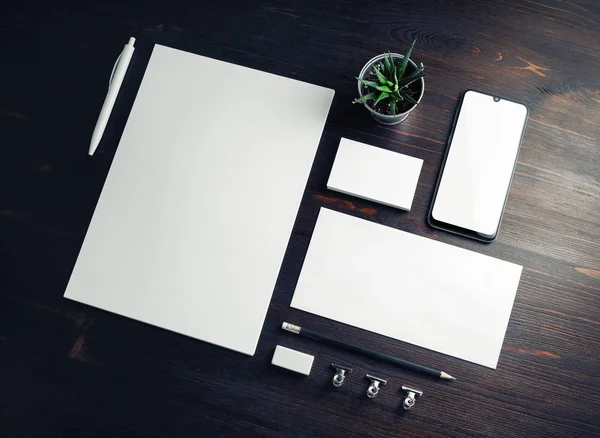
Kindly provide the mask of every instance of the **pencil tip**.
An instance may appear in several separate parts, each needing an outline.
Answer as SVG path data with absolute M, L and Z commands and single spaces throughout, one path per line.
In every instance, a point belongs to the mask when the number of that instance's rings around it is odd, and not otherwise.
M 456 380 L 456 378 L 442 371 L 440 375 L 440 378 L 450 380 Z

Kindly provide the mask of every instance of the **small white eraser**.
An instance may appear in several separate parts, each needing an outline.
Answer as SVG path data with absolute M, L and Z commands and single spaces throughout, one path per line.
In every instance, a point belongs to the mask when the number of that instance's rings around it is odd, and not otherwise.
M 328 189 L 398 208 L 403 210 L 410 211 L 422 166 L 423 160 L 344 138 L 342 138 L 327 185 Z
M 272 363 L 273 365 L 303 374 L 309 376 L 311 370 L 314 358 L 314 356 L 299 352 L 298 351 L 277 345 L 273 356 Z

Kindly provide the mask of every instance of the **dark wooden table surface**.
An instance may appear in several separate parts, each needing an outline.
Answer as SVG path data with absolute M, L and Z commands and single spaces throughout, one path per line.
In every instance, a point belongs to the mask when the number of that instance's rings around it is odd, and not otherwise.
M 397 1 L 358 0 L 302 1 L 56 1 L 4 0 L 0 5 L 0 436 L 456 436 L 600 436 L 600 4 L 597 0 Z M 63 295 L 154 42 L 333 88 L 336 93 L 255 356 L 251 358 L 64 299 Z M 307 314 L 289 307 L 319 207 L 325 206 L 525 266 L 497 370 L 492 370 Z M 531 110 L 499 238 L 489 246 L 433 230 L 425 224 L 427 212 L 459 96 L 469 87 L 527 103 Z M 407 213 L 327 191 L 326 182 L 341 135 L 421 158 L 425 162 L 411 213 Z M 404 124 L 393 127 L 377 126 L 362 107 L 350 104 L 357 90 L 354 78 L 368 58 L 386 50 L 403 51 L 414 38 L 418 41 L 413 57 L 427 66 L 425 99 Z M 352 338 L 367 346 L 445 369 L 460 380 L 446 384 L 280 332 L 278 326 L 284 319 Z M 130 35 L 138 39 L 136 55 L 102 144 L 93 159 L 86 152 L 115 58 Z M 278 342 L 316 355 L 312 376 L 302 378 L 269 365 L 274 347 Z M 355 365 L 353 377 L 340 390 L 331 387 L 329 363 L 335 360 Z M 365 399 L 365 371 L 387 376 L 391 382 L 373 402 Z M 425 395 L 410 414 L 401 410 L 401 383 L 423 388 Z M 231 87 L 217 78 L 211 87 Z M 281 111 L 294 102 L 281 102 Z

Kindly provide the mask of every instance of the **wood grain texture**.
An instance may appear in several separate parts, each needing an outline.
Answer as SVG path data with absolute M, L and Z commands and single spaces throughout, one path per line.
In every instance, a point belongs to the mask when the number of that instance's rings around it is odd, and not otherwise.
M 88 2 L 21 0 L 0 3 L 0 333 L 0 436 L 401 436 L 588 437 L 600 435 L 600 63 L 600 3 L 594 0 L 346 1 L 129 1 L 103 0 Z M 256 355 L 251 358 L 63 299 L 63 295 L 154 42 L 336 89 L 336 94 L 281 271 Z M 499 364 L 494 371 L 289 308 L 318 210 L 321 205 L 525 266 Z M 471 88 L 525 102 L 531 111 L 498 241 L 487 246 L 429 228 L 425 220 L 459 95 Z M 425 162 L 411 213 L 407 213 L 325 190 L 340 136 L 422 158 Z M 366 60 L 385 50 L 403 50 L 416 38 L 414 58 L 428 67 L 424 100 L 403 124 L 393 127 L 377 126 L 362 107 L 350 104 L 356 93 L 355 77 Z M 375 361 L 283 333 L 278 328 L 283 319 L 448 371 L 460 380 L 445 384 Z M 104 138 L 93 160 L 86 152 L 114 60 L 130 35 L 138 38 L 136 53 Z M 276 343 L 316 355 L 311 377 L 303 378 L 269 365 Z M 356 369 L 342 388 L 331 387 L 331 361 L 349 363 Z M 401 409 L 401 384 L 415 385 L 426 392 L 407 415 Z M 367 371 L 387 377 L 390 381 L 375 400 L 366 400 Z

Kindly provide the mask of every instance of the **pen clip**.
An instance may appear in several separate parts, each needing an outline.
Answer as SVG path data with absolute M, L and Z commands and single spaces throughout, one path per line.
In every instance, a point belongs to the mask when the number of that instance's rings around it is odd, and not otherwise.
M 121 58 L 123 52 L 121 52 L 114 64 L 109 80 L 109 87 L 113 79 L 115 71 Z

